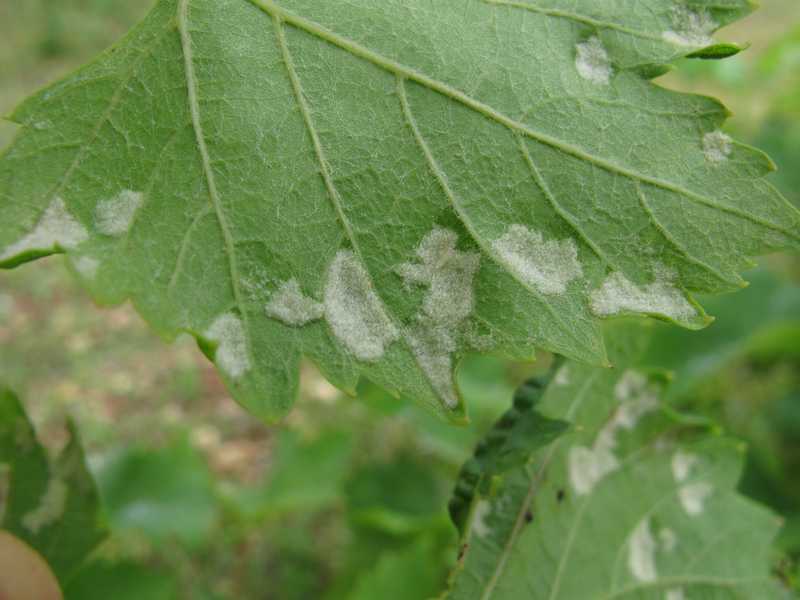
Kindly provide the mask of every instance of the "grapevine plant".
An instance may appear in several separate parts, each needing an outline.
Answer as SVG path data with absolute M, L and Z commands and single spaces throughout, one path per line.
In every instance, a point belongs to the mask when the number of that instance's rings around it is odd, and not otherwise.
M 771 543 L 780 525 L 775 516 L 736 493 L 743 448 L 705 423 L 677 413 L 662 400 L 669 377 L 642 361 L 650 334 L 646 316 L 695 330 L 712 322 L 694 296 L 736 291 L 754 256 L 800 246 L 800 214 L 765 179 L 774 166 L 767 156 L 724 133 L 725 107 L 711 98 L 670 91 L 653 82 L 679 58 L 724 59 L 742 48 L 713 40 L 715 31 L 752 11 L 748 0 L 438 0 L 159 0 L 147 17 L 119 42 L 89 64 L 24 101 L 9 116 L 21 129 L 0 160 L 0 267 L 11 268 L 58 253 L 100 306 L 129 302 L 167 340 L 188 332 L 218 369 L 232 397 L 258 417 L 274 421 L 286 415 L 297 393 L 301 359 L 311 360 L 334 386 L 353 395 L 362 378 L 459 424 L 469 417 L 454 375 L 461 359 L 471 352 L 531 361 L 538 350 L 558 356 L 549 374 L 520 387 L 511 406 L 462 468 L 449 509 L 463 541 L 444 599 L 778 598 L 785 593 L 770 572 Z M 84 558 L 105 535 L 95 516 L 100 506 L 76 439 L 53 465 L 47 461 L 16 398 L 8 391 L 0 408 L 0 447 L 10 490 L 2 526 L 42 555 L 68 594 Z

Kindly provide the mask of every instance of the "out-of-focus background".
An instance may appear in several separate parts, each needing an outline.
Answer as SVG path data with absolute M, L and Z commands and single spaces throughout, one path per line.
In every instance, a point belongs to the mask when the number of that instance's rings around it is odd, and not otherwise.
M 257 422 L 230 400 L 216 375 L 189 338 L 167 345 L 150 332 L 129 305 L 111 310 L 97 309 L 66 271 L 60 258 L 54 257 L 0 275 L 0 381 L 19 391 L 43 438 L 55 452 L 65 441 L 65 416 L 76 418 L 114 532 L 89 575 L 83 597 L 136 599 L 391 600 L 421 600 L 438 593 L 456 553 L 456 535 L 445 508 L 459 466 L 471 453 L 474 443 L 509 404 L 513 388 L 539 367 L 476 358 L 467 361 L 459 375 L 473 421 L 469 428 L 453 428 L 409 404 L 396 401 L 365 384 L 356 400 L 341 396 L 309 366 L 304 373 L 302 397 L 285 424 L 269 427 Z M 748 277 L 753 285 L 739 294 L 708 300 L 709 313 L 720 317 L 710 329 L 696 334 L 660 326 L 649 358 L 677 374 L 670 401 L 682 409 L 712 417 L 750 445 L 742 491 L 782 514 L 787 523 L 776 549 L 781 577 L 797 578 L 800 553 L 800 258 L 786 255 L 765 257 Z M 726 129 L 740 139 L 767 150 L 780 168 L 772 182 L 800 206 L 800 5 L 797 0 L 763 0 L 760 12 L 719 37 L 752 45 L 748 51 L 726 61 L 683 61 L 677 70 L 660 80 L 662 85 L 718 96 L 735 112 Z M 0 111 L 5 112 L 28 93 L 69 71 L 121 36 L 150 6 L 144 0 L 0 0 Z M 0 147 L 12 138 L 15 126 L 1 123 Z

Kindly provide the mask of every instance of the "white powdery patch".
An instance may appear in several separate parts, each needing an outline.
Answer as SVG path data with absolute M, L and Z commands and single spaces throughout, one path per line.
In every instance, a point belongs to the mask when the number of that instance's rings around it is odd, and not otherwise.
M 696 516 L 700 514 L 704 511 L 706 501 L 713 492 L 713 488 L 710 484 L 703 482 L 692 484 L 681 487 L 678 494 L 681 504 L 688 515 L 692 516 Z
M 705 157 L 709 162 L 717 164 L 725 162 L 732 152 L 732 138 L 718 130 L 704 135 L 703 140 L 703 150 Z
M 685 600 L 684 592 L 682 588 L 672 588 L 666 592 L 665 596 L 665 600 Z
M 324 305 L 303 294 L 299 284 L 294 278 L 286 282 L 284 282 L 272 296 L 265 309 L 268 316 L 279 320 L 291 326 L 301 326 L 324 317 Z
M 491 506 L 488 500 L 480 500 L 475 507 L 472 519 L 471 529 L 481 538 L 486 537 L 492 531 L 486 522 L 487 518 L 491 512 Z
M 675 480 L 680 483 L 686 480 L 689 475 L 692 468 L 698 461 L 698 456 L 678 450 L 673 456 L 671 463 L 672 471 Z
M 25 252 L 34 251 L 48 252 L 60 249 L 72 249 L 88 239 L 87 231 L 68 211 L 62 198 L 56 197 L 40 219 L 33 231 L 15 243 L 5 249 L 0 258 L 0 262 Z
M 235 379 L 240 377 L 249 370 L 251 366 L 247 346 L 246 334 L 241 319 L 232 313 L 226 313 L 218 318 L 207 331 L 205 335 L 210 340 L 218 344 L 215 355 L 215 362 L 226 374 Z
M 509 269 L 520 279 L 547 295 L 562 294 L 566 291 L 569 282 L 582 276 L 583 270 L 578 258 L 578 251 L 575 242 L 571 239 L 545 241 L 541 233 L 533 231 L 522 225 L 511 225 L 502 237 L 493 242 L 493 247 Z
M 560 386 L 565 386 L 569 385 L 571 380 L 570 375 L 569 365 L 565 365 L 559 369 L 555 376 L 554 380 L 554 384 Z
M 696 316 L 697 312 L 680 289 L 673 282 L 675 278 L 674 272 L 660 265 L 656 270 L 656 280 L 652 283 L 640 286 L 633 283 L 620 272 L 611 273 L 599 288 L 590 293 L 590 306 L 593 313 L 598 316 L 605 317 L 626 313 L 660 315 L 677 321 L 690 319 Z
M 77 271 L 84 277 L 88 279 L 94 279 L 101 263 L 95 258 L 83 256 L 74 261 L 74 265 Z
M 677 545 L 678 541 L 677 537 L 674 531 L 668 528 L 663 528 L 658 534 L 660 546 L 664 551 L 668 552 L 672 552 Z
M 57 521 L 63 514 L 66 507 L 68 495 L 68 488 L 65 482 L 56 477 L 52 477 L 49 481 L 46 489 L 37 507 L 22 517 L 22 525 L 36 536 L 41 529 Z
M 474 310 L 474 298 L 473 283 L 480 264 L 480 254 L 457 250 L 458 235 L 453 231 L 436 227 L 422 241 L 415 252 L 420 262 L 400 264 L 396 269 L 407 285 L 421 285 L 429 287 L 424 299 L 421 313 L 417 315 L 415 323 L 406 329 L 405 337 L 417 360 L 434 390 L 449 409 L 459 405 L 453 374 L 452 354 L 457 350 L 456 335 L 457 331 Z
M 128 232 L 133 222 L 136 212 L 142 206 L 143 198 L 143 193 L 128 190 L 123 190 L 114 198 L 100 202 L 95 208 L 95 225 L 100 233 L 110 236 L 121 236 Z
M 710 45 L 714 42 L 710 35 L 719 27 L 707 10 L 694 11 L 685 6 L 674 6 L 672 10 L 672 23 L 673 29 L 662 32 L 662 39 L 677 46 L 701 48 Z
M 396 271 L 408 285 L 414 284 L 428 286 L 429 290 L 424 300 L 423 311 L 434 323 L 444 326 L 455 326 L 471 314 L 474 307 L 473 281 L 480 264 L 480 255 L 477 253 L 457 251 L 456 246 L 459 236 L 453 231 L 436 227 L 423 239 L 416 251 L 420 263 L 405 263 L 398 266 Z
M 456 349 L 456 343 L 447 328 L 432 326 L 423 319 L 406 331 L 405 338 L 412 350 L 420 366 L 425 373 L 432 387 L 448 408 L 455 408 L 459 402 L 454 380 L 452 355 Z
M 612 69 L 608 53 L 600 40 L 597 36 L 593 36 L 586 41 L 576 45 L 576 56 L 575 63 L 577 71 L 581 77 L 596 84 L 605 85 L 609 84 L 612 73 Z
M 633 371 L 628 371 L 622 376 L 615 389 L 615 395 L 620 404 L 609 421 L 599 432 L 592 448 L 576 446 L 570 449 L 568 460 L 570 481 L 577 494 L 582 495 L 590 493 L 599 482 L 619 467 L 619 462 L 614 453 L 617 445 L 617 434 L 623 430 L 632 430 L 641 418 L 658 407 L 658 398 L 653 387 L 649 383 L 646 377 Z
M 324 294 L 325 315 L 336 337 L 360 360 L 367 362 L 375 362 L 383 356 L 387 347 L 399 337 L 399 333 L 386 312 L 380 300 L 374 291 L 368 274 L 352 251 L 345 250 L 338 252 L 329 269 Z
M 651 533 L 649 519 L 644 519 L 637 526 L 631 536 L 629 543 L 629 548 L 628 565 L 631 572 L 636 579 L 643 582 L 651 582 L 657 580 L 657 572 L 655 562 L 655 555 L 657 548 L 657 544 Z

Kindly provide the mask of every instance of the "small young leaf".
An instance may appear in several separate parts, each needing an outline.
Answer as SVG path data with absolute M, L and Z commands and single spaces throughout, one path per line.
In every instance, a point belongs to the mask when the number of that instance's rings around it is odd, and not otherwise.
M 451 580 L 447 599 L 502 599 L 645 598 L 674 600 L 685 598 L 779 598 L 781 593 L 769 572 L 771 544 L 780 525 L 778 518 L 735 492 L 742 464 L 742 449 L 734 440 L 697 435 L 682 430 L 660 410 L 661 380 L 634 369 L 645 337 L 640 330 L 614 331 L 624 348 L 610 348 L 619 369 L 613 372 L 568 362 L 554 378 L 538 408 L 546 417 L 570 420 L 574 426 L 550 445 L 531 453 L 527 464 L 504 473 L 484 471 L 471 503 L 462 542 L 463 554 Z
M 452 374 L 460 358 L 472 349 L 528 359 L 541 347 L 594 365 L 608 362 L 596 319 L 641 312 L 697 329 L 710 321 L 690 293 L 735 290 L 750 256 L 800 244 L 800 215 L 763 178 L 774 167 L 767 157 L 720 132 L 728 112 L 713 99 L 671 92 L 648 81 L 679 56 L 720 54 L 712 32 L 750 12 L 749 0 L 696 0 L 690 3 L 496 0 L 160 0 L 147 18 L 120 43 L 77 72 L 25 101 L 11 116 L 22 131 L 0 162 L 0 266 L 8 267 L 62 251 L 98 301 L 109 305 L 129 299 L 155 328 L 167 336 L 190 331 L 221 370 L 235 398 L 262 417 L 283 416 L 296 393 L 300 357 L 308 356 L 337 387 L 353 391 L 360 375 L 459 419 L 465 411 Z

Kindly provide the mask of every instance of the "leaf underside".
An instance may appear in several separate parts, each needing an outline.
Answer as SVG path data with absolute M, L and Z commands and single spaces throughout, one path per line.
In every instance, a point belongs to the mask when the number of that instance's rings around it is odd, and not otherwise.
M 744 457 L 741 443 L 693 431 L 661 411 L 658 402 L 664 383 L 635 368 L 647 337 L 641 328 L 630 328 L 614 337 L 619 343 L 609 351 L 621 369 L 601 370 L 570 362 L 559 370 L 533 411 L 540 418 L 571 421 L 572 430 L 541 449 L 533 444 L 526 464 L 505 470 L 496 470 L 496 463 L 482 461 L 483 470 L 472 474 L 474 493 L 467 508 L 460 502 L 463 555 L 452 576 L 446 599 L 510 600 L 520 598 L 556 600 L 579 598 L 660 600 L 762 598 L 784 597 L 770 573 L 771 545 L 780 526 L 778 517 L 735 492 Z
M 800 245 L 800 216 L 763 178 L 773 166 L 767 157 L 718 131 L 728 113 L 713 99 L 667 91 L 650 82 L 671 61 L 713 47 L 712 31 L 750 12 L 746 0 L 699 0 L 686 4 L 647 0 L 629 5 L 588 0 L 334 1 L 298 0 L 160 0 L 145 20 L 96 61 L 23 102 L 10 117 L 23 128 L 0 162 L 0 266 L 8 267 L 61 251 L 99 303 L 112 305 L 130 299 L 148 322 L 167 337 L 189 331 L 219 367 L 234 397 L 267 419 L 285 415 L 297 391 L 299 359 L 306 355 L 340 388 L 351 392 L 361 376 L 459 419 L 465 411 L 452 374 L 462 354 L 478 350 L 528 360 L 539 347 L 591 364 L 608 363 L 597 320 L 623 314 L 648 314 L 694 328 L 710 322 L 690 293 L 736 290 L 752 255 Z

